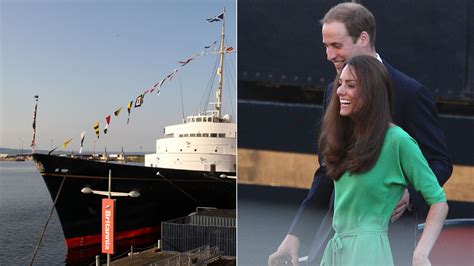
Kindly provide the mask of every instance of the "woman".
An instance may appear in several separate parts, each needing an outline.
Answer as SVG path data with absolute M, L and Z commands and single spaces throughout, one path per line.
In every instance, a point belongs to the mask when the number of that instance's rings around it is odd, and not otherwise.
M 430 207 L 424 231 L 414 251 L 413 258 L 413 265 L 430 265 L 428 256 L 442 228 L 448 209 L 445 195 L 414 139 L 399 127 L 391 123 L 391 84 L 387 71 L 381 62 L 371 56 L 357 56 L 349 60 L 337 78 L 329 106 L 324 117 L 319 143 L 328 175 L 334 180 L 335 188 L 334 218 L 333 224 L 336 234 L 329 242 L 326 248 L 321 265 L 393 265 L 393 261 L 387 231 L 390 217 L 406 186 L 410 184 L 421 193 Z

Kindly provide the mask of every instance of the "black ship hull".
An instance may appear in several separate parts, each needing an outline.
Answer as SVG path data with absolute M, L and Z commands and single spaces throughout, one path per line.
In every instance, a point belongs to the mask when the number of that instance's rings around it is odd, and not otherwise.
M 33 159 L 45 182 L 53 200 L 59 195 L 55 207 L 62 226 L 68 249 L 78 248 L 99 244 L 101 240 L 101 200 L 104 196 L 93 194 L 84 194 L 80 191 L 85 187 L 100 191 L 107 191 L 109 171 L 111 169 L 111 190 L 117 192 L 129 192 L 133 190 L 140 192 L 140 196 L 136 198 L 128 197 L 116 197 L 116 241 L 147 235 L 156 235 L 158 240 L 160 233 L 160 222 L 187 215 L 200 206 L 228 209 L 235 209 L 236 203 L 235 179 L 219 178 L 222 174 L 231 175 L 236 173 L 227 173 L 166 169 L 122 164 L 110 163 L 40 154 L 33 154 Z M 64 182 L 61 190 L 59 189 L 64 178 Z

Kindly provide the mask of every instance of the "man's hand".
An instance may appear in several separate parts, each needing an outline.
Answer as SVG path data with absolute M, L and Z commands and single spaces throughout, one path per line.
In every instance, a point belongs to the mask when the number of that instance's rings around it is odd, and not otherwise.
M 299 257 L 298 255 L 300 243 L 299 238 L 293 235 L 289 234 L 288 234 L 282 242 L 276 252 L 275 252 L 269 256 L 268 263 L 269 266 L 277 265 L 277 263 L 278 263 L 284 264 L 284 258 L 287 257 L 291 257 L 291 262 L 293 266 L 297 266 L 299 265 L 298 261 Z
M 399 219 L 408 207 L 409 206 L 409 202 L 410 196 L 408 190 L 409 189 L 405 189 L 404 193 L 393 212 L 390 220 L 392 223 Z

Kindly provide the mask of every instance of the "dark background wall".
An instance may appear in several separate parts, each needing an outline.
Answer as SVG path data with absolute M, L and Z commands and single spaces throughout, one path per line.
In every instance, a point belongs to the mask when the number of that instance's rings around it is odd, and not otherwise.
M 474 1 L 468 0 L 421 0 L 413 1 L 409 0 L 387 1 L 368 0 L 360 2 L 373 12 L 377 21 L 377 40 L 376 47 L 382 58 L 392 65 L 420 81 L 431 90 L 437 100 L 472 100 L 474 87 L 474 70 L 472 57 L 474 53 Z M 239 78 L 242 82 L 255 81 L 284 85 L 324 87 L 334 76 L 333 66 L 326 60 L 321 38 L 321 28 L 318 21 L 330 7 L 342 1 L 318 0 L 301 0 L 297 1 L 279 0 L 239 0 L 238 5 L 238 17 Z M 242 91 L 242 97 L 249 98 L 247 91 Z

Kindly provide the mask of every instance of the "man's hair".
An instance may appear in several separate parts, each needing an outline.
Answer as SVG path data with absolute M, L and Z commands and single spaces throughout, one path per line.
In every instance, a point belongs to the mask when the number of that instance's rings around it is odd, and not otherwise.
M 326 167 L 328 176 L 334 180 L 338 180 L 345 171 L 358 174 L 367 171 L 373 167 L 378 159 L 391 118 L 392 86 L 388 73 L 384 65 L 373 56 L 361 55 L 350 59 L 346 65 L 357 79 L 357 85 L 360 90 L 360 95 L 356 106 L 351 107 L 357 110 L 349 117 L 340 115 L 341 104 L 337 95 L 337 91 L 340 75 L 339 73 L 335 80 L 330 102 L 323 119 L 321 134 L 319 140 L 319 149 L 323 157 L 323 163 Z
M 367 32 L 370 38 L 371 47 L 375 47 L 376 33 L 376 24 L 375 19 L 372 13 L 366 8 L 360 4 L 349 2 L 341 3 L 331 8 L 320 21 L 321 25 L 328 23 L 337 21 L 343 23 L 347 29 L 348 35 L 352 38 L 354 43 L 355 43 L 360 36 L 363 31 Z

